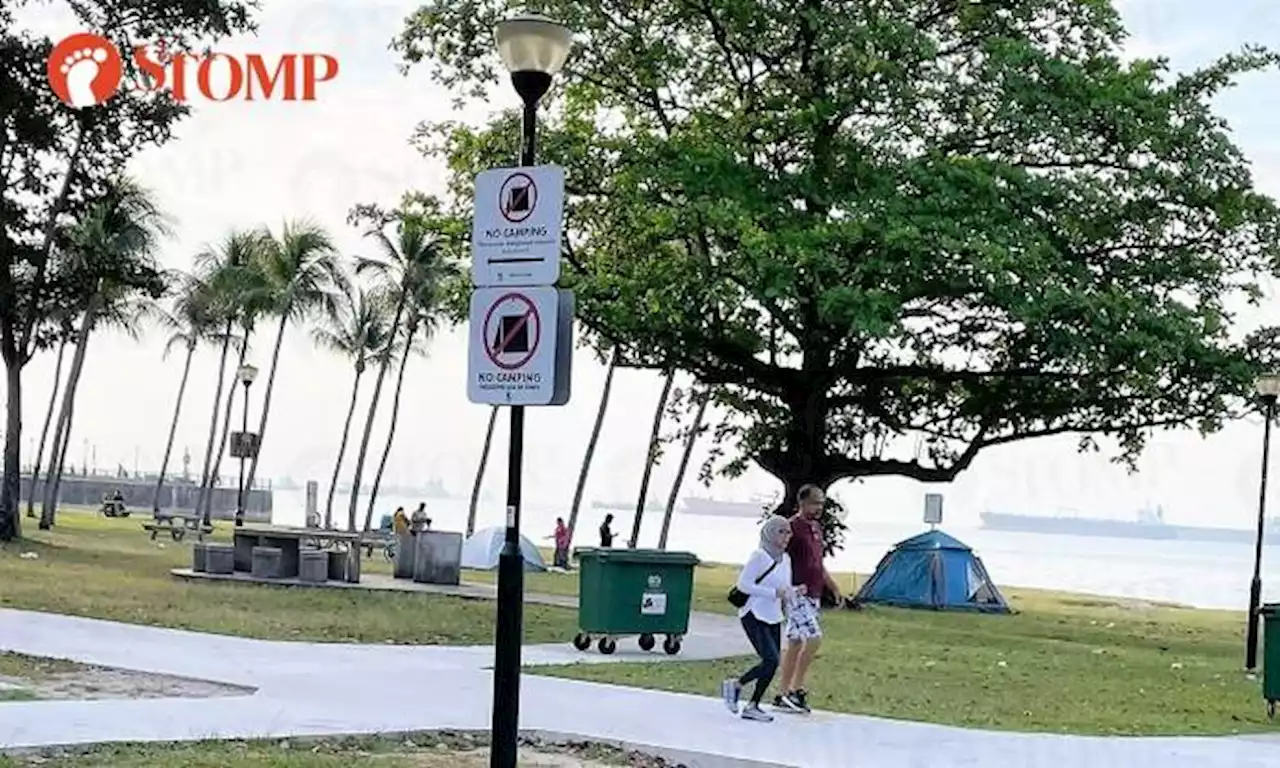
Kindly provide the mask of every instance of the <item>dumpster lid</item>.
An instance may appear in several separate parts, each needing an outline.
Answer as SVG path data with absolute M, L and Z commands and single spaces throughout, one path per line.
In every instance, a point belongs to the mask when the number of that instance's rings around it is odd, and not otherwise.
M 617 562 L 659 565 L 697 565 L 701 562 L 698 557 L 692 553 L 651 549 L 609 548 L 592 548 L 578 550 L 579 557 L 590 557 Z
M 1280 603 L 1267 603 L 1259 607 L 1259 614 L 1267 616 L 1280 614 Z

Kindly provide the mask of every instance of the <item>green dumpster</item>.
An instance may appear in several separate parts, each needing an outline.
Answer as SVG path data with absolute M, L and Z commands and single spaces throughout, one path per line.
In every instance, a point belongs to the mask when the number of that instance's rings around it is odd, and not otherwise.
M 691 553 L 641 549 L 584 548 L 576 551 L 579 562 L 579 632 L 572 643 L 580 651 L 586 651 L 595 639 L 599 651 L 605 655 L 615 653 L 617 638 L 638 635 L 639 647 L 647 652 L 656 646 L 656 635 L 665 635 L 663 650 L 670 655 L 678 654 L 688 629 L 692 601 L 694 568 L 700 560 Z
M 1263 624 L 1263 678 L 1262 682 L 1263 694 L 1267 707 L 1268 716 L 1274 718 L 1277 704 L 1280 700 L 1280 604 L 1265 604 L 1259 610 Z

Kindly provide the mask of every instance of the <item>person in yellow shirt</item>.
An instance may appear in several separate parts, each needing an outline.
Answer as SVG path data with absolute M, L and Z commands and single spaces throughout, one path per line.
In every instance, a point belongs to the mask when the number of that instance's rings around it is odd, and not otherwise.
M 405 512 L 403 507 L 398 507 L 393 516 L 393 530 L 397 536 L 402 535 L 409 532 L 410 522 L 408 517 Z

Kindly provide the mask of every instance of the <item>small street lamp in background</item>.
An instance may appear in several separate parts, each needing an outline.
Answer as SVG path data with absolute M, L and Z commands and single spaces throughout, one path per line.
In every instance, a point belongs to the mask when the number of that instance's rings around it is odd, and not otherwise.
M 1259 616 L 1261 589 L 1261 565 L 1266 519 L 1266 497 L 1271 429 L 1275 414 L 1277 399 L 1280 395 L 1280 374 L 1270 373 L 1260 376 L 1254 387 L 1264 406 L 1264 427 L 1257 527 L 1255 546 L 1255 558 L 1250 593 L 1246 646 L 1246 670 L 1253 671 L 1257 668 Z
M 507 521 L 504 545 L 499 558 L 493 701 L 491 732 L 491 768 L 517 768 L 524 567 L 519 538 L 524 428 L 524 406 L 511 406 L 508 466 Z M 498 22 L 494 32 L 497 49 L 523 102 L 520 166 L 534 166 L 536 161 L 537 104 L 550 88 L 553 78 L 564 66 L 571 48 L 571 33 L 567 28 L 541 15 L 524 14 Z
M 246 489 L 244 485 L 245 459 L 256 452 L 256 445 L 252 445 L 248 430 L 248 418 L 249 390 L 258 373 L 258 369 L 249 363 L 239 367 L 237 377 L 244 389 L 242 424 L 239 442 L 239 450 L 234 452 L 239 457 L 239 476 L 237 500 L 237 504 L 234 523 L 237 528 L 244 525 Z

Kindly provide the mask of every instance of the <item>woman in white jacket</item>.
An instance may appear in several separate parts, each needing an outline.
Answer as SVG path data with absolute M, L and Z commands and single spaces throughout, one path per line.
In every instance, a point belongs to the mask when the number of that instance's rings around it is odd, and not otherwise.
M 737 589 L 748 596 L 746 604 L 738 612 L 743 628 L 760 659 L 757 664 L 738 678 L 725 680 L 722 686 L 722 696 L 731 713 L 738 714 L 742 690 L 750 682 L 756 683 L 749 702 L 740 711 L 744 719 L 767 722 L 774 718 L 760 708 L 760 703 L 778 668 L 780 656 L 781 632 L 787 601 L 804 590 L 804 586 L 792 587 L 791 564 L 786 549 L 792 534 L 789 520 L 780 516 L 772 516 L 766 520 L 761 529 L 760 545 L 744 566 L 737 581 Z

